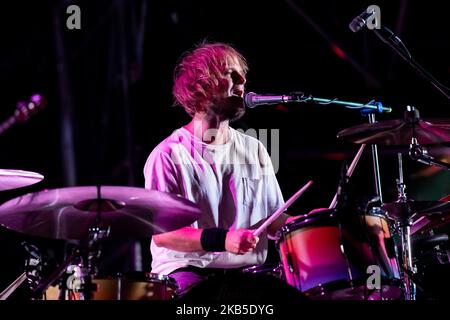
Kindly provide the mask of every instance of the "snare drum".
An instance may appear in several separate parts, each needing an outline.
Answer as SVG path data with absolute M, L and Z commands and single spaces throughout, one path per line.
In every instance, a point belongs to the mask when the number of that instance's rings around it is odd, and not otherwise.
M 281 264 L 277 263 L 266 263 L 268 264 L 256 265 L 248 267 L 247 267 L 241 270 L 243 273 L 252 274 L 256 274 L 267 275 L 281 280 L 284 278 L 283 275 L 283 267 Z
M 176 281 L 171 277 L 154 273 L 144 273 L 139 272 L 120 276 L 104 278 L 96 278 L 91 281 L 96 285 L 96 290 L 93 294 L 92 300 L 170 300 L 175 298 L 175 294 L 177 287 Z M 80 294 L 72 290 L 68 290 L 61 296 L 61 290 L 57 287 L 51 287 L 45 292 L 44 300 L 80 300 Z
M 362 215 L 348 215 L 344 212 L 340 214 L 335 210 L 327 209 L 303 216 L 285 225 L 278 233 L 277 245 L 279 250 L 287 283 L 293 286 L 313 299 L 337 299 L 360 300 L 397 299 L 401 297 L 400 276 L 397 260 L 388 222 L 383 212 L 377 211 Z M 368 281 L 374 269 L 369 266 L 378 266 L 380 278 L 380 290 L 371 289 L 375 286 L 368 285 Z

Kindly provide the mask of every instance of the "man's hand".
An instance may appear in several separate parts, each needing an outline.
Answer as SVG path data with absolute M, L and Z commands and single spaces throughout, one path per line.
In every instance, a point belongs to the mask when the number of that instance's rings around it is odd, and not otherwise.
M 230 252 L 235 254 L 242 255 L 254 249 L 259 241 L 258 237 L 253 235 L 253 231 L 246 229 L 239 229 L 237 230 L 232 230 L 228 231 L 225 242 L 225 247 L 226 251 Z

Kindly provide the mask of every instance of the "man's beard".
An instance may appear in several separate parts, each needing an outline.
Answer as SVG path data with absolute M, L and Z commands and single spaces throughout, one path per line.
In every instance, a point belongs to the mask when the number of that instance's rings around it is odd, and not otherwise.
M 234 96 L 230 96 L 230 97 L 219 99 L 210 107 L 208 113 L 212 116 L 218 116 L 222 120 L 228 120 L 231 122 L 235 121 L 241 118 L 245 113 L 245 106 L 244 101 L 242 97 Z

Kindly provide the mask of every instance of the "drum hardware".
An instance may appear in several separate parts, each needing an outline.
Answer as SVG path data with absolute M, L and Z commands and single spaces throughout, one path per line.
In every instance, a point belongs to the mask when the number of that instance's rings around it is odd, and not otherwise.
M 273 264 L 265 264 L 252 266 L 243 268 L 241 271 L 244 273 L 253 274 L 260 274 L 269 275 L 278 279 L 283 279 L 283 267 L 281 263 L 276 263 L 278 264 L 271 263 Z
M 446 250 L 443 252 L 438 251 L 436 256 L 440 264 L 450 264 L 450 250 Z
M 28 285 L 31 290 L 34 290 L 42 279 L 42 273 L 43 269 L 46 264 L 45 260 L 37 247 L 33 245 L 26 242 L 22 242 L 22 245 L 29 256 L 25 260 L 25 271 L 27 278 Z
M 44 295 L 48 287 L 63 277 L 64 272 L 72 273 L 65 282 L 60 283 L 63 290 L 70 290 L 75 292 L 79 292 L 81 300 L 91 300 L 96 287 L 91 280 L 96 273 L 96 260 L 100 255 L 100 242 L 109 235 L 109 230 L 105 230 L 97 227 L 89 229 L 89 237 L 87 241 L 87 245 L 81 245 L 76 247 L 73 252 L 48 278 L 41 281 L 32 294 L 32 299 L 41 299 Z
M 62 280 L 62 290 L 68 289 L 78 294 L 79 299 L 91 300 L 96 290 L 96 283 L 93 279 L 97 272 L 97 260 L 101 252 L 101 243 L 105 238 L 128 239 L 147 237 L 163 232 L 175 230 L 190 224 L 199 218 L 201 213 L 199 208 L 193 203 L 176 195 L 137 188 L 113 186 L 93 187 L 75 187 L 42 191 L 25 195 L 11 200 L 0 206 L 0 223 L 6 227 L 22 233 L 54 239 L 75 240 L 77 244 L 70 255 L 50 276 L 40 281 L 32 293 L 32 299 L 41 299 L 52 284 Z M 63 276 L 66 272 L 71 273 L 66 280 Z M 119 281 L 119 289 L 123 283 Z
M 42 279 L 42 270 L 44 263 L 43 259 L 37 247 L 26 242 L 22 242 L 22 246 L 25 250 L 27 252 L 27 256 L 25 260 L 25 271 L 8 286 L 5 290 L 0 293 L 0 300 L 5 300 L 16 290 L 20 287 L 22 283 L 27 282 L 30 289 L 34 290 Z
M 402 214 L 397 216 L 397 224 L 401 239 L 401 250 L 402 254 L 401 258 L 402 268 L 404 272 L 404 282 L 405 296 L 407 300 L 416 300 L 416 284 L 413 282 L 411 277 L 416 271 L 413 265 L 413 258 L 411 242 L 411 233 L 412 215 L 411 208 L 407 205 L 406 186 L 404 182 L 402 154 L 399 152 L 398 157 L 399 178 L 397 181 L 397 185 L 398 197 L 397 202 L 400 206 L 401 210 L 398 211 Z
M 449 242 L 449 235 L 447 234 L 426 234 L 424 235 L 417 235 L 412 237 L 412 246 L 419 252 L 426 252 L 441 245 L 445 244 Z
M 426 148 L 419 144 L 418 143 L 416 138 L 412 138 L 411 144 L 410 145 L 409 154 L 411 158 L 412 159 L 420 163 L 425 164 L 429 166 L 435 166 L 448 170 L 450 170 L 450 164 L 436 159 L 432 156 L 429 153 Z
M 0 293 L 0 301 L 2 300 L 6 300 L 21 284 L 27 280 L 27 277 L 26 272 L 24 272 L 16 279 L 6 288 L 1 292 Z
M 338 133 L 338 137 L 355 143 L 364 144 L 399 145 L 409 145 L 409 156 L 414 160 L 431 165 L 437 165 L 448 169 L 449 165 L 434 160 L 420 143 L 427 144 L 436 144 L 450 141 L 450 125 L 448 119 L 421 120 L 417 109 L 408 105 L 402 120 L 392 120 L 377 122 L 371 121 L 371 123 L 356 126 L 342 130 Z M 398 234 L 400 238 L 399 257 L 402 274 L 405 298 L 409 300 L 415 300 L 417 283 L 413 282 L 419 278 L 415 276 L 416 271 L 413 264 L 414 258 L 411 240 L 412 234 L 443 223 L 444 214 L 450 210 L 448 202 L 440 201 L 415 201 L 408 199 L 405 191 L 406 187 L 403 176 L 403 167 L 402 154 L 398 153 L 398 161 L 399 177 L 396 182 L 397 188 L 397 201 L 390 203 L 383 203 L 381 207 L 386 211 L 388 218 L 394 222 L 395 227 L 393 232 Z M 374 167 L 375 177 L 378 177 L 375 159 L 374 155 Z M 376 190 L 380 186 L 376 184 Z
M 372 156 L 373 165 L 374 179 L 374 183 L 375 193 L 379 198 L 381 203 L 383 203 L 382 191 L 381 184 L 381 178 L 379 164 L 378 148 L 377 144 L 371 144 Z M 374 113 L 370 113 L 369 115 L 368 113 L 369 123 L 371 124 L 375 124 L 376 122 L 375 115 Z

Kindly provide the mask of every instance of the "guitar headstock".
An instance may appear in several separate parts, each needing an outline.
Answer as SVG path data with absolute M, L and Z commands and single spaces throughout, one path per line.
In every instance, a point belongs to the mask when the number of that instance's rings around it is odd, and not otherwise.
M 46 107 L 47 103 L 46 99 L 40 94 L 33 94 L 28 101 L 19 101 L 16 106 L 16 110 L 14 113 L 14 118 L 19 122 L 24 122 L 29 121 L 30 117 L 42 110 Z

